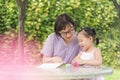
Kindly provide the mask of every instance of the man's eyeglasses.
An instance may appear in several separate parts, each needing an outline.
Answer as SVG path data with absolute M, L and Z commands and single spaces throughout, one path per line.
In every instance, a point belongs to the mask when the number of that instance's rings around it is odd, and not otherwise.
M 63 36 L 67 36 L 67 34 L 71 34 L 70 35 L 74 34 L 75 31 L 74 28 L 70 29 L 69 31 L 65 32 L 60 32 L 60 35 Z

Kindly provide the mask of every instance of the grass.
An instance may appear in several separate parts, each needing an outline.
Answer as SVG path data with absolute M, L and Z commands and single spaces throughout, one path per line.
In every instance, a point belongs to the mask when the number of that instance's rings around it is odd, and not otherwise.
M 112 75 L 105 76 L 105 80 L 120 80 L 120 70 L 115 69 Z

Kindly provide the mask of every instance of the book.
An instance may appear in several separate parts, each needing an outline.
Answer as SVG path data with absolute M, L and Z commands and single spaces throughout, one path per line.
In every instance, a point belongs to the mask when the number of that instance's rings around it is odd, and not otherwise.
M 37 67 L 37 68 L 48 69 L 53 69 L 63 67 L 67 65 L 64 63 L 45 63 L 43 64 L 42 64 L 38 66 Z

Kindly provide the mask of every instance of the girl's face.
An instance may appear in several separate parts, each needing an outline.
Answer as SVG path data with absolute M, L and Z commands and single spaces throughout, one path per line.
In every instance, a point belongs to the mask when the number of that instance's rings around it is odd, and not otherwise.
M 88 49 L 92 44 L 92 37 L 90 36 L 91 37 L 87 37 L 84 35 L 85 31 L 82 31 L 78 33 L 78 40 L 79 44 L 83 51 L 89 50 Z
M 61 36 L 65 41 L 67 43 L 71 42 L 74 36 L 75 31 L 74 28 L 69 25 L 67 25 L 65 29 L 60 31 L 60 34 Z

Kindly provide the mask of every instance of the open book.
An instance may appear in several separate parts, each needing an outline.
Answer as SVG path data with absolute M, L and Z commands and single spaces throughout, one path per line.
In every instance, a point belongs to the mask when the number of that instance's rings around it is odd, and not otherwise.
M 48 69 L 53 69 L 63 67 L 67 65 L 64 63 L 45 63 L 43 64 L 42 64 L 38 66 L 37 67 L 37 68 Z

